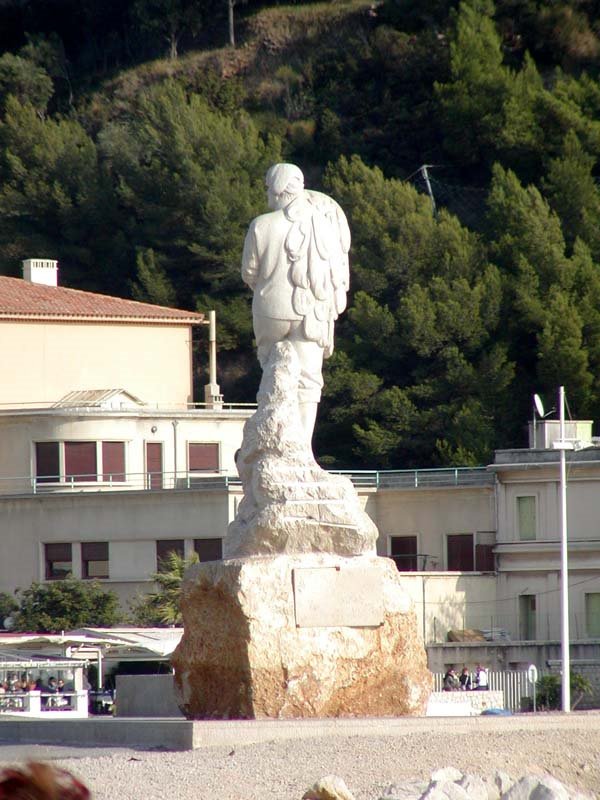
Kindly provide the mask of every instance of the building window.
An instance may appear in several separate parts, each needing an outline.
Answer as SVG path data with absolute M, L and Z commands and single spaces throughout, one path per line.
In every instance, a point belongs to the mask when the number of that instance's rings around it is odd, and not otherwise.
M 67 441 L 35 442 L 35 475 L 37 483 L 82 482 L 95 482 L 99 480 L 98 465 L 102 464 L 102 474 L 100 479 L 107 482 L 124 481 L 126 477 L 125 470 L 125 442 Z
M 83 578 L 109 578 L 109 546 L 108 542 L 81 542 L 82 574 Z
M 209 538 L 205 539 L 194 539 L 194 552 L 198 555 L 200 562 L 213 561 L 222 560 L 222 538 Z
M 44 545 L 45 553 L 45 576 L 47 580 L 59 579 L 63 579 L 72 573 L 72 545 L 69 543 L 52 543 Z
M 447 569 L 450 571 L 474 571 L 474 539 L 473 534 L 449 534 L 447 537 Z
M 218 443 L 190 443 L 188 445 L 188 470 L 191 472 L 212 472 L 219 471 L 219 447 Z
M 120 482 L 125 481 L 125 443 L 121 441 L 113 442 L 102 442 L 102 480 L 106 482 Z
M 487 572 L 494 572 L 496 567 L 494 555 L 495 537 L 495 533 L 492 531 L 488 532 L 477 532 L 476 536 L 475 553 L 475 567 L 476 571 Z
M 168 566 L 166 562 L 170 554 L 174 553 L 184 559 L 184 540 L 174 540 L 156 540 L 156 547 L 157 571 L 162 572 L 168 571 Z
M 536 496 L 522 496 L 516 498 L 517 508 L 517 521 L 518 537 L 520 541 L 532 540 L 536 539 Z
M 97 471 L 96 442 L 90 441 L 76 441 L 70 442 L 68 441 L 64 443 L 64 453 L 65 477 L 66 481 L 83 482 L 91 482 L 97 480 Z
M 163 445 L 159 442 L 146 442 L 146 488 L 154 490 L 163 488 Z
M 519 595 L 519 636 L 522 641 L 536 640 L 536 595 Z
M 392 536 L 390 539 L 390 555 L 396 564 L 398 571 L 417 571 L 418 567 L 417 562 L 417 536 Z
M 60 467 L 59 442 L 35 442 L 36 466 L 36 480 L 39 482 L 58 482 L 60 479 Z
M 590 638 L 600 638 L 600 593 L 585 593 L 585 600 L 586 635 Z

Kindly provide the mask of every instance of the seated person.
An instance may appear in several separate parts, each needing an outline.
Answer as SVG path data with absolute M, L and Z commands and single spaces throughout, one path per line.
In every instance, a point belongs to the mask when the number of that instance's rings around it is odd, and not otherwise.
M 471 676 L 469 671 L 467 667 L 463 667 L 459 680 L 461 690 L 470 690 L 472 687 Z
M 447 671 L 444 676 L 443 681 L 443 691 L 454 691 L 458 690 L 460 685 L 459 680 L 455 672 L 454 668 L 450 667 Z
M 488 674 L 487 669 L 480 665 L 478 665 L 476 670 L 475 683 L 475 688 L 479 690 L 489 690 L 489 685 Z

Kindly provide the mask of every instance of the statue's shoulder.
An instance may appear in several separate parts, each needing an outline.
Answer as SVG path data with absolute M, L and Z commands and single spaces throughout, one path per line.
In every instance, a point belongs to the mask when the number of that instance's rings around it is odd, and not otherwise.
M 336 238 L 344 253 L 348 253 L 350 246 L 350 233 L 347 220 L 343 210 L 339 204 L 331 197 L 323 193 L 312 190 L 306 190 L 307 202 L 312 206 L 316 213 L 313 217 L 320 218 L 326 220 L 326 226 Z
M 321 210 L 325 213 L 332 210 L 343 213 L 343 212 L 339 204 L 330 196 L 315 190 L 305 190 L 306 199 L 312 206 Z
M 260 231 L 271 227 L 277 224 L 283 216 L 283 213 L 279 210 L 274 211 L 269 211 L 254 218 L 250 224 L 249 230 Z

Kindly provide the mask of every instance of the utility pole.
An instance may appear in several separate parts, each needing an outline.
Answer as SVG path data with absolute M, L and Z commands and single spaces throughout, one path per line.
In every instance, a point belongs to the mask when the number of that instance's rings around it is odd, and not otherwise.
M 565 397 L 564 388 L 562 385 L 559 389 L 560 440 L 553 443 L 555 449 L 560 449 L 560 508 L 561 516 L 560 521 L 561 543 L 561 650 L 562 672 L 562 711 L 566 713 L 571 712 L 570 689 L 570 662 L 569 615 L 568 570 L 567 504 L 566 481 L 566 449 L 573 450 L 573 441 L 565 441 L 565 421 L 564 417 Z
M 229 43 L 231 47 L 235 48 L 235 39 L 234 16 L 234 12 L 235 0 L 228 0 L 228 16 L 229 38 Z
M 427 192 L 430 198 L 433 212 L 434 216 L 436 215 L 437 211 L 435 200 L 433 193 L 429 176 L 428 169 L 434 166 L 429 164 L 423 164 L 419 169 L 419 170 L 427 188 Z

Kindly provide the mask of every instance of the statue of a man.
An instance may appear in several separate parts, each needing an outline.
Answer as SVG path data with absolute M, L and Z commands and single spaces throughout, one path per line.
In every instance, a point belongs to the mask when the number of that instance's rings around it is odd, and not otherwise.
M 283 163 L 272 166 L 265 175 L 270 212 L 259 216 L 252 221 L 245 239 L 242 264 L 242 278 L 253 290 L 253 321 L 259 361 L 264 368 L 273 344 L 288 339 L 298 356 L 301 370 L 298 393 L 301 420 L 309 442 L 312 436 L 323 383 L 321 362 L 332 354 L 334 321 L 345 308 L 349 279 L 348 253 L 350 246 L 350 233 L 345 215 L 339 205 L 331 198 L 319 192 L 305 190 L 303 172 L 295 165 Z

